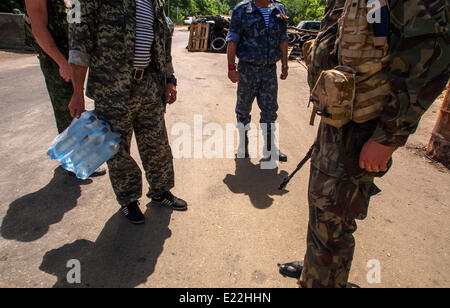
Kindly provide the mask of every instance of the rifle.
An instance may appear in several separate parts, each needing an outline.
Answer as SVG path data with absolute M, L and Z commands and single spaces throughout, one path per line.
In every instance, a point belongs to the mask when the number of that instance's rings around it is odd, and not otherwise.
M 303 158 L 297 166 L 297 168 L 286 178 L 284 180 L 281 184 L 278 189 L 281 190 L 285 189 L 287 185 L 297 172 L 301 170 L 304 165 L 312 156 L 313 151 L 315 146 L 315 144 L 311 146 L 311 147 L 304 158 Z

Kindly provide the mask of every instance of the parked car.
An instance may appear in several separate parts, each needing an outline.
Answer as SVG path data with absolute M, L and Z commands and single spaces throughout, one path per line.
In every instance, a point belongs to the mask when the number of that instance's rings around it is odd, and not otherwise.
M 320 30 L 321 22 L 319 21 L 301 21 L 298 25 L 297 27 L 298 29 L 307 30 Z
M 190 17 L 186 17 L 186 19 L 182 22 L 186 25 L 191 25 L 194 20 L 195 22 L 196 18 L 192 16 L 188 16 Z

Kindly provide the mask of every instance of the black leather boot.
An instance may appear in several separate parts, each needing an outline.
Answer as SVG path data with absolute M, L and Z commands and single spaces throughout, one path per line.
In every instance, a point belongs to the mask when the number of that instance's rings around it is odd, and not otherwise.
M 278 264 L 280 274 L 284 276 L 290 277 L 293 278 L 300 279 L 301 274 L 303 269 L 304 263 L 303 261 L 295 261 L 297 262 L 293 262 L 284 264 Z
M 265 136 L 265 143 L 263 157 L 261 160 L 263 162 L 267 162 L 271 160 L 272 145 L 272 141 L 275 140 L 274 132 L 272 132 L 271 126 L 269 123 Z M 278 149 L 277 148 L 278 155 L 277 160 L 281 162 L 287 162 L 287 156 Z
M 248 132 L 249 131 L 240 129 L 239 132 L 239 145 L 237 154 L 237 158 L 246 158 L 246 159 L 250 158 L 249 152 L 248 149 L 249 141 L 248 136 Z M 241 142 L 243 138 L 244 140 L 244 148 L 242 148 L 242 144 Z

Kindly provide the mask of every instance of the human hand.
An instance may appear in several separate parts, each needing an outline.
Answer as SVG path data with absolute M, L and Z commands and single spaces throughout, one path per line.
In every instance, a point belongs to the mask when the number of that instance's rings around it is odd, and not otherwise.
M 68 61 L 65 61 L 65 62 L 59 65 L 59 73 L 62 78 L 67 82 L 70 82 L 72 79 L 72 69 Z
M 396 148 L 388 146 L 383 145 L 376 142 L 372 139 L 369 139 L 363 146 L 360 155 L 359 167 L 368 171 L 376 173 L 386 171 L 388 163 L 392 156 L 392 155 Z
M 230 70 L 228 73 L 228 78 L 229 78 L 231 82 L 236 83 L 238 83 L 240 80 L 239 72 L 236 70 Z
M 72 117 L 80 118 L 81 114 L 85 111 L 85 103 L 84 94 L 82 93 L 74 93 L 70 101 L 69 106 L 70 113 Z
M 289 72 L 288 74 L 289 68 L 287 66 L 283 66 L 282 68 L 282 72 L 280 77 L 282 81 L 283 80 L 286 80 L 289 74 Z
M 167 97 L 167 101 L 165 101 L 169 104 L 173 104 L 177 99 L 177 92 L 176 87 L 175 85 L 171 83 L 167 83 L 166 88 Z

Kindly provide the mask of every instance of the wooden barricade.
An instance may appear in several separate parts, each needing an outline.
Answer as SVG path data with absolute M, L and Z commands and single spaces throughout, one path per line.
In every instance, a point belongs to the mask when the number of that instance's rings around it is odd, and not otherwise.
M 202 52 L 207 51 L 208 47 L 208 43 L 210 27 L 210 24 L 204 23 L 192 23 L 190 30 L 190 34 L 188 46 L 188 51 L 192 52 L 196 51 L 200 51 Z

